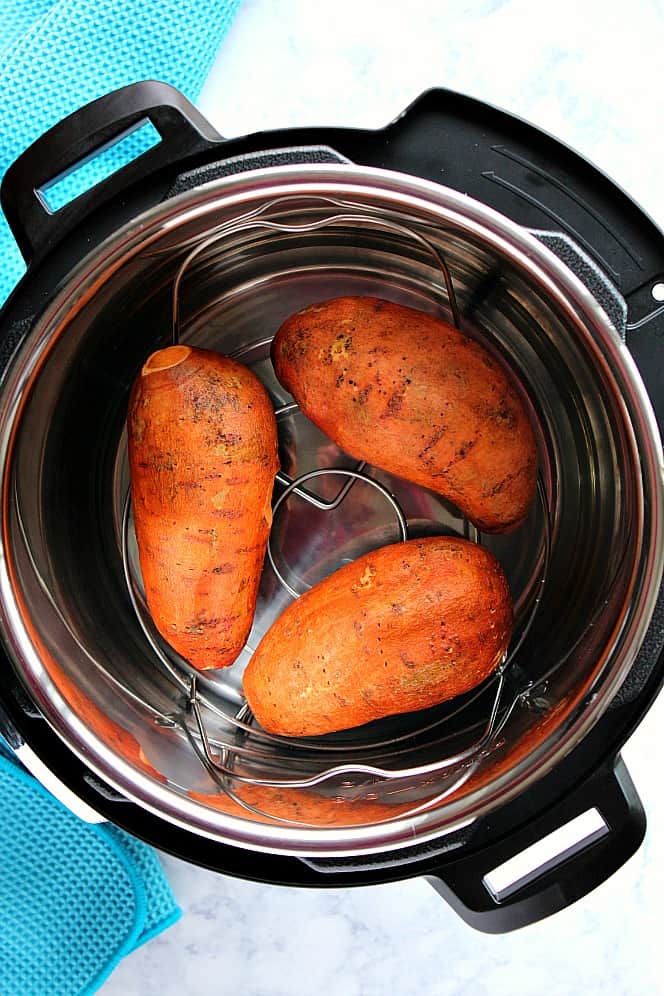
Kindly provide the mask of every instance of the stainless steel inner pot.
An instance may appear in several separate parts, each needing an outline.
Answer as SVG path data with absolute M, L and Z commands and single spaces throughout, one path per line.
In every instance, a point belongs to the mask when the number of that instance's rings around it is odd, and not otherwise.
M 120 792 L 174 823 L 222 841 L 279 853 L 336 855 L 388 850 L 440 835 L 506 801 L 548 770 L 584 736 L 607 707 L 634 660 L 650 619 L 662 573 L 662 449 L 647 396 L 627 349 L 590 291 L 538 238 L 486 207 L 441 186 L 394 173 L 344 166 L 305 166 L 256 171 L 196 188 L 139 217 L 83 260 L 39 319 L 5 375 L 0 402 L 3 525 L 0 570 L 2 628 L 18 673 L 48 720 L 71 749 Z M 320 469 L 344 469 L 362 476 L 313 475 L 282 500 L 276 512 L 255 622 L 247 647 L 233 667 L 198 679 L 196 709 L 188 703 L 193 670 L 156 637 L 142 603 L 140 574 L 127 506 L 128 476 L 124 422 L 130 385 L 149 352 L 172 341 L 174 279 L 188 253 L 202 247 L 183 273 L 178 295 L 180 340 L 232 354 L 255 369 L 278 408 L 283 481 Z M 526 525 L 509 536 L 478 536 L 446 501 L 344 455 L 290 405 L 269 363 L 269 342 L 282 320 L 310 302 L 344 294 L 373 294 L 451 318 L 443 274 L 427 243 L 440 250 L 449 267 L 465 331 L 481 339 L 508 366 L 530 409 L 540 446 L 540 489 Z M 443 533 L 467 535 L 491 548 L 507 570 L 518 619 L 511 656 L 503 672 L 465 699 L 316 741 L 286 742 L 260 734 L 243 708 L 240 673 L 259 637 L 294 596 L 351 558 L 402 536 L 404 521 L 409 536 Z M 252 214 L 267 223 L 224 227 Z M 224 772 L 210 771 L 204 747 Z

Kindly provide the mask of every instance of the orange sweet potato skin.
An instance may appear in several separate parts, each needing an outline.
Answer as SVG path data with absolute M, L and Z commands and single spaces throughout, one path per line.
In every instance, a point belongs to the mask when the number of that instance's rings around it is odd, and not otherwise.
M 251 628 L 271 520 L 271 494 L 277 466 L 277 429 L 272 406 L 264 387 L 248 369 L 220 354 L 178 345 L 151 355 L 133 386 L 128 409 L 128 435 L 131 490 L 138 547 L 148 606 L 160 634 L 198 670 L 224 667 L 233 663 L 243 646 Z
M 508 583 L 495 557 L 479 545 L 451 537 L 431 537 L 383 547 L 341 568 L 291 604 L 262 639 L 243 676 L 245 696 L 260 725 L 269 732 L 289 736 L 312 736 L 354 727 L 378 718 L 433 706 L 474 688 L 497 667 L 510 641 L 513 619 Z
M 537 450 L 533 430 L 521 399 L 497 361 L 479 344 L 440 319 L 414 309 L 369 297 L 344 297 L 313 305 L 290 317 L 278 331 L 272 346 L 272 359 L 277 376 L 309 418 L 349 454 L 439 493 L 457 505 L 470 520 L 486 532 L 509 532 L 521 524 L 527 514 L 536 488 Z

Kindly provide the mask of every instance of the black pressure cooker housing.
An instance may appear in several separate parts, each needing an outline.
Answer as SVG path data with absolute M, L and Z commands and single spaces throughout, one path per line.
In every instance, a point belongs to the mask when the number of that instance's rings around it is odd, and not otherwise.
M 29 268 L 0 314 L 0 367 L 4 367 L 38 315 L 77 262 L 108 235 L 149 207 L 202 183 L 240 171 L 287 163 L 349 161 L 422 177 L 472 196 L 526 228 L 567 233 L 615 284 L 627 303 L 627 342 L 647 388 L 661 433 L 664 426 L 664 370 L 657 357 L 664 330 L 664 306 L 653 299 L 652 286 L 664 280 L 664 235 L 624 192 L 575 152 L 528 123 L 471 98 L 441 89 L 427 91 L 386 128 L 377 131 L 315 128 L 274 131 L 225 140 L 176 90 L 162 83 L 144 81 L 100 98 L 55 126 L 26 151 L 6 174 L 0 192 L 3 209 Z M 69 751 L 42 718 L 4 656 L 0 673 L 0 729 L 14 747 L 25 741 L 61 781 L 106 818 L 157 847 L 193 863 L 240 877 L 271 883 L 322 887 L 370 884 L 426 875 L 468 924 L 492 933 L 510 930 L 562 909 L 606 879 L 638 848 L 645 832 L 645 813 L 618 752 L 657 695 L 664 675 L 664 601 L 661 590 L 653 618 L 638 658 L 608 712 L 565 760 L 512 802 L 481 820 L 427 844 L 370 858 L 306 859 L 249 851 L 215 842 L 170 824 L 117 794 Z M 593 805 L 601 814 L 610 831 L 598 840 L 541 868 L 502 903 L 483 885 L 484 874 Z M 159 130 L 162 142 L 52 215 L 35 192 L 146 119 Z

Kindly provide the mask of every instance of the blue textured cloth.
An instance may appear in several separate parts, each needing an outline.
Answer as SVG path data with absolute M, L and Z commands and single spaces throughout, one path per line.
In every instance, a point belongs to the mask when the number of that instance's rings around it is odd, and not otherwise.
M 0 995 L 5 996 L 76 996 L 95 992 L 124 956 L 178 920 L 181 914 L 153 849 L 111 825 L 87 825 L 72 815 L 22 768 L 0 741 Z
M 23 150 L 51 126 L 82 105 L 114 89 L 141 79 L 158 79 L 178 87 L 191 101 L 196 99 L 222 41 L 239 6 L 241 0 L 3 0 L 0 21 L 0 177 Z M 5 221 L 0 214 L 0 306 L 25 269 Z M 127 161 L 145 149 L 145 137 L 139 134 L 125 142 L 119 152 L 108 151 L 102 163 L 92 162 L 81 179 L 87 187 Z

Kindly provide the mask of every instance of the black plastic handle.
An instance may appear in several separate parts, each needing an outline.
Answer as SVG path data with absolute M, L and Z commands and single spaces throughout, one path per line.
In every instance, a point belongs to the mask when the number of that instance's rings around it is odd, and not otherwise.
M 149 174 L 176 163 L 182 163 L 187 157 L 207 150 L 222 139 L 209 123 L 179 91 L 167 84 L 155 81 L 141 81 L 107 94 L 76 111 L 58 123 L 32 144 L 9 168 L 0 186 L 0 203 L 26 263 L 42 249 L 57 241 L 74 228 L 92 209 L 119 195 L 131 185 Z M 70 172 L 144 121 L 149 121 L 159 133 L 161 141 L 141 155 L 55 212 L 50 212 L 37 193 L 50 181 Z
M 600 768 L 553 809 L 529 821 L 520 829 L 481 851 L 445 864 L 427 876 L 437 890 L 468 924 L 483 932 L 500 933 L 511 931 L 542 919 L 568 906 L 604 882 L 636 852 L 645 835 L 646 819 L 641 802 L 622 759 L 618 756 L 615 762 Z M 606 825 L 606 832 L 601 836 L 591 838 L 578 850 L 573 847 L 552 859 L 515 886 L 514 891 L 498 899 L 485 882 L 485 877 L 502 864 L 591 808 L 597 809 Z

